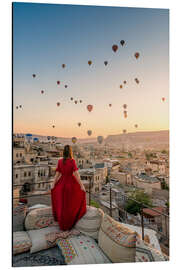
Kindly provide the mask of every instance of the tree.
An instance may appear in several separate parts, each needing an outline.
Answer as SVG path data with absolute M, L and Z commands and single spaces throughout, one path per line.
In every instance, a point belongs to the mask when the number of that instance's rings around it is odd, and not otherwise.
M 126 201 L 125 209 L 128 213 L 136 215 L 138 213 L 140 213 L 142 205 L 143 204 L 148 205 L 146 206 L 152 207 L 152 202 L 148 194 L 147 194 L 143 191 L 136 191 L 132 192 L 127 202 Z M 134 201 L 135 199 L 137 201 Z M 143 208 L 145 208 L 144 205 Z M 134 200 L 132 200 L 133 198 Z
M 132 158 L 132 153 L 130 152 L 128 152 L 128 157 L 131 158 Z
M 166 183 L 164 179 L 161 181 L 161 188 L 167 190 L 169 190 L 169 187 Z
M 90 201 L 90 205 L 95 207 L 98 208 L 100 207 L 98 203 L 96 201 L 92 200 Z

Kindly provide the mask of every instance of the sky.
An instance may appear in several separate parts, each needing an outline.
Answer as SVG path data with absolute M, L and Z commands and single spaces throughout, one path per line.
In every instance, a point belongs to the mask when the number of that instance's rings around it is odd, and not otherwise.
M 14 133 L 29 133 L 62 137 L 73 137 L 84 138 L 88 137 L 87 130 L 92 130 L 92 137 L 119 134 L 125 129 L 129 132 L 165 130 L 169 129 L 169 9 L 157 9 L 85 6 L 72 5 L 50 4 L 13 3 L 13 129 Z M 123 104 L 127 104 L 128 117 L 124 119 L 123 112 Z M 118 44 L 118 49 L 116 53 L 112 51 L 112 44 Z M 89 103 L 93 105 L 93 110 L 89 113 L 86 107 Z M 134 52 L 139 52 L 140 56 L 137 60 L 134 56 Z M 125 46 L 120 45 L 120 40 L 125 40 Z M 135 77 L 139 79 L 139 85 L 134 81 Z M 92 66 L 88 65 L 88 60 L 92 60 Z M 104 66 L 104 61 L 108 61 L 108 65 Z M 15 108 L 22 104 L 22 109 Z M 36 78 L 32 78 L 32 74 L 36 74 Z M 63 62 L 67 66 L 62 68 Z M 165 96 L 165 103 L 161 100 Z M 45 94 L 40 94 L 43 89 Z M 75 105 L 74 100 L 79 100 Z M 60 101 L 60 106 L 55 105 Z M 81 126 L 76 125 L 81 121 Z M 59 79 L 60 85 L 56 84 Z M 122 83 L 123 89 L 119 88 Z M 67 84 L 67 89 L 63 86 Z M 82 103 L 78 103 L 81 98 Z M 123 84 L 124 79 L 127 83 Z M 137 124 L 138 128 L 133 127 Z

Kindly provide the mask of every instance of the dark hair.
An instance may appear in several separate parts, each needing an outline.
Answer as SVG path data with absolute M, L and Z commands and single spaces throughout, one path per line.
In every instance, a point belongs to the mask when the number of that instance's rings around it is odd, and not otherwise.
M 73 157 L 72 149 L 70 145 L 66 145 L 64 146 L 63 155 L 63 162 L 64 164 L 67 158 L 68 158 L 72 159 Z

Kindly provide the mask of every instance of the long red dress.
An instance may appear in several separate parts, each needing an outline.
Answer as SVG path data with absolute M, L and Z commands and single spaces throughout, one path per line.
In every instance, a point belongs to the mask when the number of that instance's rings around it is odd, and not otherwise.
M 73 174 L 78 169 L 76 165 L 75 160 L 68 158 L 63 164 L 63 159 L 59 159 L 56 171 L 59 171 L 61 173 L 61 177 L 55 185 L 51 190 L 51 194 L 52 210 L 55 221 L 58 221 L 60 229 L 65 231 L 66 230 L 70 230 L 75 224 L 86 212 L 86 192 L 81 189 L 79 183 Z

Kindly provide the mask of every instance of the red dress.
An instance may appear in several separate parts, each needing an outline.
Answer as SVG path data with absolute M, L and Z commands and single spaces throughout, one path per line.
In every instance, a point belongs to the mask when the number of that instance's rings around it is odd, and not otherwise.
M 86 212 L 86 192 L 81 189 L 79 183 L 73 174 L 74 171 L 78 170 L 74 159 L 67 158 L 64 164 L 62 159 L 59 160 L 56 170 L 61 173 L 61 177 L 55 185 L 51 190 L 51 194 L 52 210 L 55 221 L 58 221 L 60 229 L 65 231 L 66 230 L 70 230 L 75 224 Z

